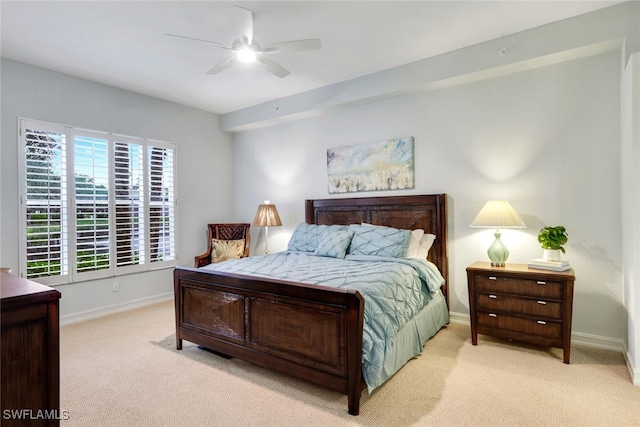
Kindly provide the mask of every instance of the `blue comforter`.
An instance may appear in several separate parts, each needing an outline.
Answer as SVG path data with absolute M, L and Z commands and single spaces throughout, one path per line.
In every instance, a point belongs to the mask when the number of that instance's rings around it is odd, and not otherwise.
M 404 325 L 429 302 L 434 292 L 438 290 L 445 281 L 433 263 L 421 260 L 349 255 L 344 259 L 316 256 L 310 253 L 285 251 L 268 255 L 237 259 L 209 265 L 202 268 L 223 272 L 272 278 L 311 284 L 316 284 L 359 291 L 365 301 L 363 340 L 363 374 L 365 381 L 371 390 L 386 380 L 383 373 L 384 363 L 393 343 L 393 338 Z

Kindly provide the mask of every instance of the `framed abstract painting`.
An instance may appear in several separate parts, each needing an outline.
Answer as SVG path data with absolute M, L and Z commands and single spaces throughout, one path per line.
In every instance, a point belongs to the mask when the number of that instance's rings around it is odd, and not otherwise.
M 328 190 L 329 194 L 356 192 L 409 189 L 415 188 L 414 165 L 414 137 L 402 137 L 392 139 L 327 149 L 327 160 Z

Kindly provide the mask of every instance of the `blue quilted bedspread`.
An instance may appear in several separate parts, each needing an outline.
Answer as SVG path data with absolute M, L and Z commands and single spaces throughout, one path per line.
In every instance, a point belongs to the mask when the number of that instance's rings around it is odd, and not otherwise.
M 433 292 L 439 289 L 445 281 L 433 263 L 421 260 L 349 255 L 344 259 L 316 256 L 312 254 L 292 251 L 285 251 L 279 253 L 232 260 L 210 265 L 202 268 L 223 272 L 273 278 L 311 284 L 316 284 L 359 291 L 365 301 L 363 344 L 363 376 L 370 389 L 384 382 L 386 378 L 383 372 L 386 354 L 391 351 L 393 336 L 433 297 Z

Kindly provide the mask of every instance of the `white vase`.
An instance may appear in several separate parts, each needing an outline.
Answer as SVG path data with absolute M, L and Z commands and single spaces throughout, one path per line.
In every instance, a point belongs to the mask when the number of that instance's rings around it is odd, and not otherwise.
M 542 256 L 545 261 L 560 261 L 561 259 L 561 251 L 557 250 L 543 249 L 543 256 Z

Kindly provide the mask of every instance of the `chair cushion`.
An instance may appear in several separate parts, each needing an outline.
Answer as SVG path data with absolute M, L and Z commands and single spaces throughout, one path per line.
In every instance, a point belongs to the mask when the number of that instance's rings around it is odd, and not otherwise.
M 240 258 L 244 254 L 245 239 L 237 240 L 224 240 L 212 239 L 212 252 L 211 259 L 212 263 L 216 263 L 232 259 Z

